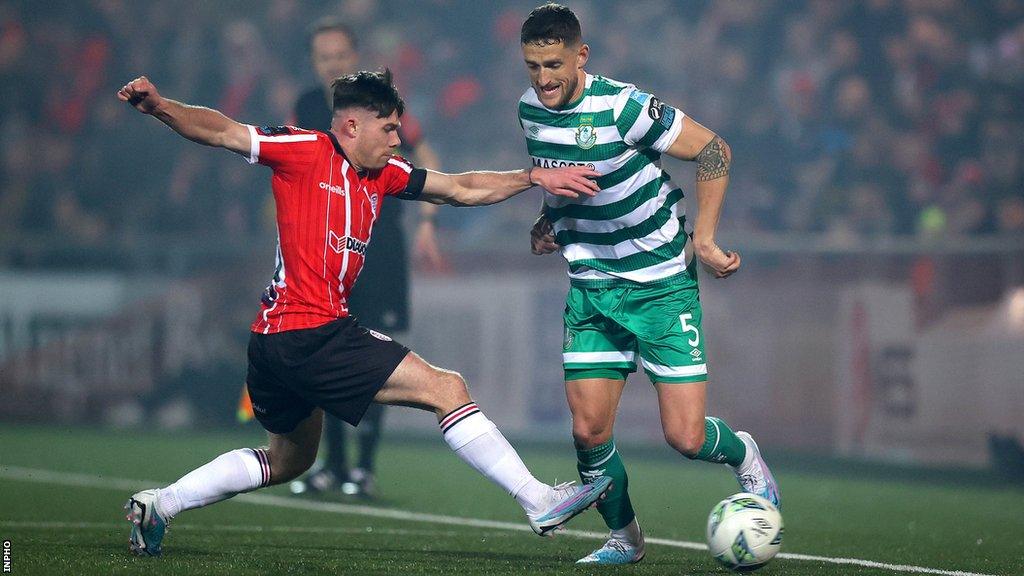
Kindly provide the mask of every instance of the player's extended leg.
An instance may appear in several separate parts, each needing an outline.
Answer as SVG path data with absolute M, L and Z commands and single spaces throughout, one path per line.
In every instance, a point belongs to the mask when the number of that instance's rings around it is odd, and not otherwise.
M 610 538 L 604 546 L 578 561 L 579 563 L 624 564 L 639 562 L 644 556 L 643 538 L 628 495 L 628 476 L 613 439 L 614 421 L 625 383 L 624 379 L 602 378 L 584 378 L 565 381 L 566 393 L 572 417 L 573 426 L 572 430 L 578 458 L 577 468 L 583 482 L 589 482 L 594 478 L 605 476 L 612 478 L 612 486 L 605 499 L 598 503 L 598 509 L 611 532 Z
M 542 535 L 564 524 L 598 500 L 612 482 L 607 478 L 598 479 L 592 484 L 577 486 L 564 485 L 553 488 L 537 480 L 526 467 L 515 450 L 496 427 L 471 400 L 464 380 L 458 373 L 432 366 L 410 351 L 373 399 L 379 403 L 409 406 L 435 412 L 446 443 L 463 461 L 508 492 L 524 509 L 535 532 Z
M 721 418 L 705 416 L 707 382 L 666 383 L 656 381 L 663 431 L 668 444 L 689 459 L 728 464 L 734 471 L 743 490 L 763 497 L 779 505 L 779 496 L 777 486 L 756 445 L 747 432 L 734 432 Z
M 315 459 L 321 432 L 323 412 L 317 409 L 291 432 L 283 434 L 269 433 L 269 446 L 255 449 L 243 448 L 222 454 L 210 462 L 190 472 L 174 483 L 164 488 L 144 490 L 133 495 L 125 506 L 128 511 L 128 520 L 133 524 L 130 536 L 130 550 L 136 554 L 153 556 L 160 555 L 167 523 L 181 511 L 197 508 L 230 498 L 237 494 L 292 480 L 308 469 Z

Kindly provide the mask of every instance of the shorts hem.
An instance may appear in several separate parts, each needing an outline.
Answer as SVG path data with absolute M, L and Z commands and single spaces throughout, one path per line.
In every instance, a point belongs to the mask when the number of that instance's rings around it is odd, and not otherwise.
M 570 381 L 588 379 L 605 379 L 626 380 L 629 374 L 635 372 L 635 367 L 620 367 L 606 366 L 603 367 L 564 368 L 564 381 Z
M 678 384 L 679 383 L 700 383 L 708 381 L 708 374 L 703 374 L 691 376 L 678 376 L 674 377 L 668 376 L 659 376 L 646 371 L 645 371 L 652 383 Z

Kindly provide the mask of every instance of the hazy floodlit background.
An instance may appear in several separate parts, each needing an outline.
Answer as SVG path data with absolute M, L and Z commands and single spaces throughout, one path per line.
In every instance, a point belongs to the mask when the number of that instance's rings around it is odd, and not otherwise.
M 275 235 L 268 168 L 248 166 L 241 157 L 189 143 L 118 102 L 113 93 L 128 80 L 146 73 L 168 97 L 216 108 L 236 119 L 259 125 L 289 124 L 295 97 L 315 83 L 307 55 L 306 26 L 323 14 L 342 17 L 358 31 L 363 68 L 388 65 L 446 171 L 521 168 L 529 164 L 514 105 L 528 85 L 518 41 L 519 25 L 536 2 L 443 0 L 303 2 L 292 0 L 139 3 L 116 0 L 37 2 L 16 0 L 0 3 L 0 539 L 9 540 L 12 574 L 200 573 L 211 574 L 354 573 L 573 573 L 570 562 L 592 549 L 598 536 L 582 534 L 542 541 L 525 532 L 516 506 L 447 452 L 428 413 L 389 410 L 378 480 L 382 498 L 366 510 L 336 497 L 312 503 L 282 493 L 182 515 L 175 522 L 165 558 L 152 563 L 128 557 L 120 505 L 141 482 L 168 482 L 227 449 L 262 442 L 261 428 L 235 422 L 235 407 L 244 377 L 247 329 L 272 270 Z M 898 574 L 912 568 L 1006 575 L 1024 573 L 1024 448 L 1024 3 L 1012 0 L 572 2 L 592 51 L 588 71 L 639 85 L 720 133 L 736 157 L 718 240 L 743 255 L 743 270 L 726 281 L 701 278 L 710 367 L 709 411 L 756 435 L 784 490 L 787 554 L 763 570 L 767 574 Z M 442 208 L 438 219 L 446 266 L 413 270 L 413 329 L 405 342 L 431 362 L 463 372 L 480 406 L 522 450 L 526 462 L 547 480 L 576 477 L 560 364 L 565 267 L 559 256 L 530 256 L 528 231 L 541 201 L 536 190 L 482 210 Z M 641 521 L 653 543 L 636 574 L 709 574 L 721 571 L 700 549 L 707 511 L 737 487 L 726 469 L 682 460 L 663 444 L 652 387 L 642 374 L 629 381 L 615 428 Z M 667 159 L 664 163 L 694 208 L 692 165 Z M 572 527 L 601 532 L 600 516 L 591 512 Z M 834 564 L 835 557 L 882 563 Z

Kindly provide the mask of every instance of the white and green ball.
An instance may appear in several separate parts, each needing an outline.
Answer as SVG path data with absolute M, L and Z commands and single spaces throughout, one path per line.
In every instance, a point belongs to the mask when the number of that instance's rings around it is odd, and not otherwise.
M 709 551 L 726 568 L 739 572 L 753 571 L 763 566 L 777 554 L 781 546 L 784 529 L 781 514 L 773 504 L 764 498 L 748 493 L 738 493 L 718 503 L 712 510 L 709 516 L 706 534 Z

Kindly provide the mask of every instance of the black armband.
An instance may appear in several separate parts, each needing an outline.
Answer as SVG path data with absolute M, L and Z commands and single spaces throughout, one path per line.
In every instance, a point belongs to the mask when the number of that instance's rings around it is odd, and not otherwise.
M 422 193 L 425 182 L 427 171 L 421 168 L 415 168 L 410 173 L 406 188 L 400 193 L 395 196 L 403 200 L 417 200 Z

